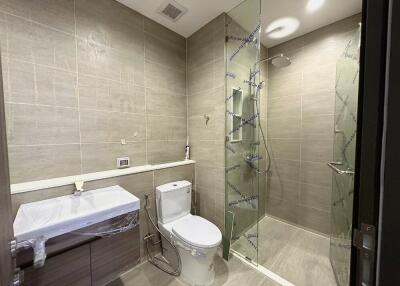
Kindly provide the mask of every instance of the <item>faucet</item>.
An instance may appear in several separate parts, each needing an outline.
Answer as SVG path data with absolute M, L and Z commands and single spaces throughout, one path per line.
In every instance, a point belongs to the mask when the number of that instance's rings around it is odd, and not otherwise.
M 84 183 L 84 181 L 78 181 L 76 182 L 75 183 L 75 189 L 73 193 L 74 196 L 80 196 L 83 191 L 84 191 L 83 187 Z

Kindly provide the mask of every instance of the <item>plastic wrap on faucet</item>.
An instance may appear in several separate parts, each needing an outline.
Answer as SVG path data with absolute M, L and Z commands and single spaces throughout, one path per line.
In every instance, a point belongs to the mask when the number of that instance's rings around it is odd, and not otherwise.
M 18 249 L 25 248 L 32 248 L 33 250 L 33 264 L 35 268 L 38 268 L 43 266 L 47 257 L 45 243 L 46 245 L 47 238 L 43 236 L 39 237 L 40 238 L 20 242 L 16 245 Z
M 74 234 L 89 236 L 106 237 L 111 236 L 132 230 L 138 225 L 139 219 L 139 212 L 135 211 L 109 220 L 105 223 L 91 226 L 83 229 L 72 232 Z

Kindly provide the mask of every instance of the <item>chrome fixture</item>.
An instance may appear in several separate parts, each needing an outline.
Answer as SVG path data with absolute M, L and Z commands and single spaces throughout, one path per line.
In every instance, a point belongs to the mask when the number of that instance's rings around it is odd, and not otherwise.
M 76 196 L 80 196 L 83 191 L 84 191 L 83 187 L 84 183 L 83 181 L 78 181 L 76 182 L 75 183 L 75 189 L 73 195 Z
M 271 62 L 275 67 L 280 68 L 286 67 L 290 65 L 291 63 L 291 59 L 283 54 L 279 54 L 268 58 L 262 59 L 255 63 L 255 65 L 267 61 L 271 61 Z
M 343 163 L 341 162 L 330 162 L 326 164 L 334 171 L 338 174 L 341 175 L 349 175 L 351 176 L 355 174 L 354 171 L 348 170 L 340 170 L 337 166 L 343 165 Z

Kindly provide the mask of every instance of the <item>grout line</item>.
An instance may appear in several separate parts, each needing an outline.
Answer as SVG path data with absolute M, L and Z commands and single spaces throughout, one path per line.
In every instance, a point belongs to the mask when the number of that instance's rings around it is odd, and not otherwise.
M 297 228 L 297 230 L 299 230 L 307 232 L 314 235 L 319 236 L 326 239 L 329 239 L 329 236 L 315 231 L 312 231 L 308 229 L 303 226 L 286 221 L 283 220 L 276 217 L 272 216 L 268 214 L 263 218 L 266 218 L 274 220 L 280 223 L 282 223 L 290 226 L 293 227 Z
M 276 282 L 282 286 L 294 286 L 296 285 L 292 283 L 285 279 L 261 265 L 256 265 L 250 262 L 235 251 L 231 250 L 234 256 L 240 260 L 240 261 L 254 269 Z
M 142 23 L 143 43 L 143 47 L 142 45 L 143 51 L 143 66 L 144 86 L 144 107 L 145 115 L 144 113 L 145 119 L 145 161 L 147 165 L 148 163 L 148 135 L 148 123 L 147 104 L 147 100 L 148 100 L 147 96 L 148 90 L 146 82 L 146 47 L 145 26 L 145 17 L 142 17 Z M 153 176 L 153 186 L 154 184 L 154 174 Z
M 82 175 L 83 171 L 83 161 L 82 140 L 81 120 L 80 99 L 79 81 L 78 66 L 78 49 L 77 28 L 76 6 L 76 0 L 74 0 L 74 29 L 75 51 L 75 73 L 76 77 L 75 82 L 75 93 L 77 97 L 78 120 L 79 138 L 79 143 L 80 149 L 79 147 L 80 155 L 80 172 Z

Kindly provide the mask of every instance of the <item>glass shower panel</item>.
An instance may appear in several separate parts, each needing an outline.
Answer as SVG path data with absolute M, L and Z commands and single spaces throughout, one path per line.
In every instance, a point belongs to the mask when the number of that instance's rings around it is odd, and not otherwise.
M 259 72 L 257 63 L 260 51 L 260 0 L 247 0 L 229 12 L 226 16 L 226 116 L 225 183 L 226 205 L 225 225 L 224 258 L 228 257 L 229 250 L 233 250 L 257 264 L 258 252 L 258 241 L 259 183 L 258 175 L 259 169 L 259 107 L 258 94 L 260 87 Z
M 344 52 L 337 63 L 336 72 L 335 120 L 334 139 L 334 152 L 333 156 L 334 162 L 330 163 L 333 171 L 332 188 L 330 251 L 330 259 L 338 285 L 349 285 L 350 260 L 351 246 L 353 201 L 354 179 L 356 139 L 358 94 L 359 69 L 360 29 L 355 32 L 353 37 L 348 43 Z

